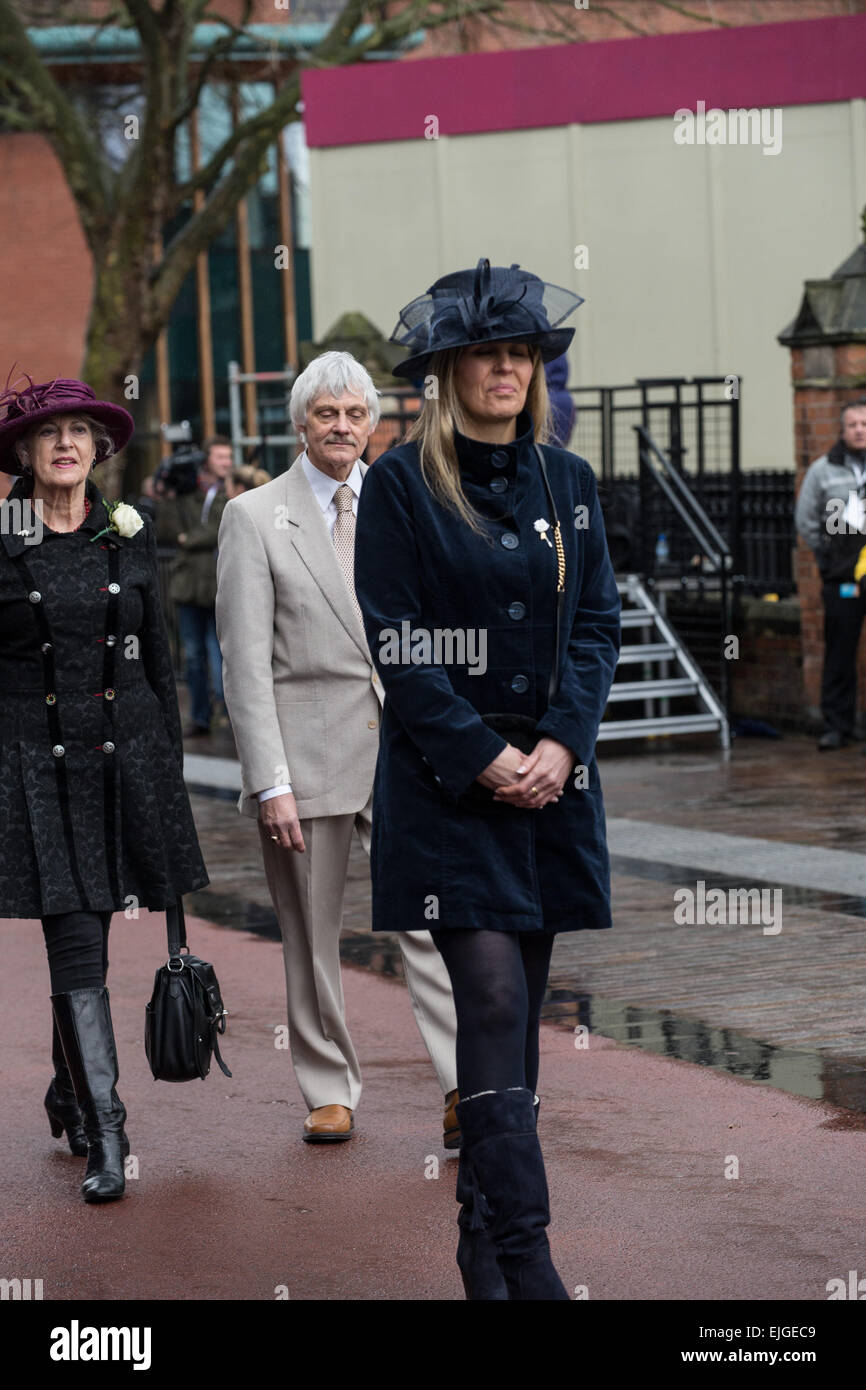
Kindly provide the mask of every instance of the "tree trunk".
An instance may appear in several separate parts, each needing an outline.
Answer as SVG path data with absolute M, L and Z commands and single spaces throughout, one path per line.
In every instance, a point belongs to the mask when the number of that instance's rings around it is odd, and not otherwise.
M 100 398 L 122 405 L 134 413 L 139 390 L 140 365 L 157 334 L 152 329 L 147 276 L 151 261 L 142 266 L 142 247 L 118 249 L 115 245 L 94 268 L 94 293 L 87 330 L 82 375 Z M 116 498 L 123 492 L 124 458 L 122 453 L 113 457 L 97 470 L 98 485 L 107 497 Z

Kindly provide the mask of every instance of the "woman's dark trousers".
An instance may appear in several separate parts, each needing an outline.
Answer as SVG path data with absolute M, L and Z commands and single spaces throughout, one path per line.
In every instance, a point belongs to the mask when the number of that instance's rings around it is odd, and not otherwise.
M 538 1032 L 553 939 L 549 934 L 466 930 L 433 931 L 432 935 L 451 977 L 457 1015 L 457 1079 L 461 1100 L 457 1108 L 462 1138 L 456 1195 L 462 1205 L 457 1259 L 467 1296 L 470 1300 L 563 1300 L 569 1297 L 553 1266 L 545 1230 L 550 1220 L 546 1175 L 537 1134 L 534 1092 L 538 1074 Z
M 43 916 L 42 922 L 49 962 L 54 1022 L 53 1053 L 56 1071 L 45 1102 L 53 1135 L 59 1138 L 65 1128 L 73 1153 L 88 1155 L 82 1194 L 87 1202 L 107 1201 L 124 1194 L 123 1160 L 130 1149 L 123 1127 L 127 1115 L 115 1089 L 119 1074 L 106 979 L 108 965 L 107 942 L 111 912 L 81 911 Z

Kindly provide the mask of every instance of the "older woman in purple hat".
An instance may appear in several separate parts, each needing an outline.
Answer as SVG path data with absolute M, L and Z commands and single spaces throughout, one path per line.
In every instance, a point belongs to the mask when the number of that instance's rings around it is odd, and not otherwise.
M 54 1137 L 66 1136 L 73 1154 L 88 1157 L 81 1195 L 90 1203 L 123 1195 L 126 1111 L 117 1094 L 118 1068 L 106 980 L 108 931 L 112 912 L 167 908 L 180 895 L 208 884 L 183 778 L 181 729 L 171 658 L 160 601 L 153 524 L 128 505 L 105 501 L 90 477 L 92 467 L 123 448 L 133 433 L 133 420 L 125 408 L 97 399 L 89 385 L 71 378 L 36 384 L 27 376 L 27 388 L 8 387 L 0 396 L 0 469 L 20 476 L 0 508 L 0 815 L 4 830 L 4 851 L 0 858 L 0 917 L 41 919 L 47 949 L 54 1023 L 54 1075 L 44 1102 Z

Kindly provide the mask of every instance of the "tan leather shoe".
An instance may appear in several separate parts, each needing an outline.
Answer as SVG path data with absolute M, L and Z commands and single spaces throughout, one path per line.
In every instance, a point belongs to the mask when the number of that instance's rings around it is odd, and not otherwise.
M 446 1149 L 459 1149 L 461 1144 L 461 1135 L 456 1113 L 456 1106 L 460 1099 L 458 1091 L 455 1089 L 446 1094 L 445 1101 L 443 1144 Z
M 304 1123 L 303 1141 L 311 1143 L 332 1143 L 345 1141 L 350 1138 L 354 1128 L 353 1112 L 343 1105 L 332 1104 L 314 1108 L 310 1113 Z

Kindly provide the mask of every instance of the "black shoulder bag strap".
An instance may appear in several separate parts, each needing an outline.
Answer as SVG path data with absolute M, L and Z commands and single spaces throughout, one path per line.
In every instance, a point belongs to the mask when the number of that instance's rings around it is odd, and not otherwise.
M 175 959 L 180 957 L 181 949 L 187 946 L 184 911 L 181 897 L 178 896 L 175 901 L 166 908 L 166 921 L 169 959 Z
M 558 572 L 557 577 L 554 657 L 548 689 L 548 703 L 552 702 L 558 690 L 559 684 L 560 653 L 561 645 L 561 623 L 565 586 L 565 555 L 557 509 L 550 484 L 543 451 L 539 444 L 535 442 L 534 447 L 540 466 L 544 485 L 551 514 L 557 559 Z

